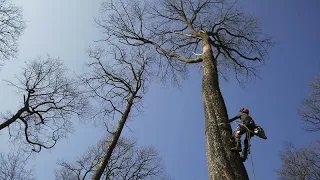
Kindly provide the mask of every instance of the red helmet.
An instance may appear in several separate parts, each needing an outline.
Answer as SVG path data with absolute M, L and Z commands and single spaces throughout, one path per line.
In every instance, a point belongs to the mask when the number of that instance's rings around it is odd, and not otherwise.
M 240 111 L 240 112 L 249 114 L 249 110 L 246 108 L 242 108 Z

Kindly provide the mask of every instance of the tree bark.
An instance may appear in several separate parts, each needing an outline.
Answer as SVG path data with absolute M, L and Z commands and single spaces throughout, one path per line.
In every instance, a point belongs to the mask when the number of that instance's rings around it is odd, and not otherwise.
M 127 120 L 132 107 L 135 95 L 136 94 L 133 94 L 128 101 L 128 103 L 119 123 L 116 131 L 113 136 L 113 138 L 108 147 L 107 151 L 106 151 L 102 161 L 99 165 L 95 173 L 92 178 L 92 180 L 100 180 L 101 177 L 108 163 L 108 162 L 112 155 L 113 151 L 115 148 L 117 144 L 124 126 Z
M 202 55 L 204 66 L 204 70 L 202 86 L 202 95 L 205 114 L 206 134 L 205 132 L 206 140 L 206 151 L 209 174 L 209 180 L 247 180 L 249 179 L 245 168 L 240 159 L 239 153 L 230 151 L 230 150 L 234 145 L 234 140 L 232 136 L 232 130 L 230 124 L 219 126 L 216 124 L 229 122 L 226 108 L 219 86 L 219 80 L 217 66 L 217 62 L 213 55 L 212 49 L 210 43 L 208 34 L 204 32 L 201 33 L 203 51 Z

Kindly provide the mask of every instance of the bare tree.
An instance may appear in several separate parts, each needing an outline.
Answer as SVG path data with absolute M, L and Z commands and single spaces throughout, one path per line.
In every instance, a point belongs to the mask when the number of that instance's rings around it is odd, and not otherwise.
M 162 163 L 162 160 L 157 151 L 152 147 L 139 148 L 135 141 L 125 138 L 120 138 L 109 160 L 107 165 L 102 174 L 101 179 L 112 180 L 124 179 L 127 180 L 151 180 L 155 179 L 164 180 L 169 178 L 165 174 L 164 167 Z M 97 145 L 92 147 L 87 151 L 85 155 L 77 159 L 76 163 L 58 162 L 61 168 L 55 172 L 56 178 L 58 180 L 82 180 L 91 179 L 98 168 L 100 162 L 104 157 L 105 150 L 109 145 L 112 141 L 113 138 L 110 134 L 100 141 L 99 141 Z
M 311 86 L 312 90 L 310 95 L 302 102 L 298 109 L 298 112 L 302 119 L 304 124 L 305 124 L 304 130 L 313 132 L 315 131 L 319 131 L 320 129 L 320 75 L 319 75 L 312 81 Z
M 12 152 L 14 153 L 10 153 L 7 155 L 0 154 L 0 179 L 3 180 L 35 180 L 33 169 L 27 169 L 26 166 L 26 162 L 27 158 L 25 158 L 20 154 L 22 153 L 16 153 Z
M 279 179 L 286 180 L 313 180 L 320 179 L 320 140 L 312 143 L 307 147 L 303 147 L 298 150 L 292 143 L 288 143 L 285 147 L 285 150 L 280 153 L 280 158 L 282 162 L 281 168 L 276 171 Z M 308 132 L 315 132 L 320 130 L 320 75 L 318 75 L 311 84 L 312 89 L 311 93 L 301 104 L 298 109 L 298 112 L 302 119 L 305 125 L 303 129 Z
M 117 46 L 113 45 L 110 51 L 108 51 L 98 48 L 89 51 L 89 55 L 93 60 L 93 62 L 89 63 L 90 73 L 86 74 L 83 80 L 88 87 L 91 96 L 97 100 L 99 104 L 97 108 L 99 110 L 96 116 L 100 119 L 114 120 L 119 118 L 117 129 L 109 131 L 109 121 L 104 121 L 107 127 L 107 131 L 113 135 L 113 138 L 105 152 L 104 158 L 102 159 L 93 177 L 94 180 L 99 180 L 107 166 L 118 141 L 122 131 L 127 121 L 132 113 L 133 108 L 139 108 L 139 104 L 143 94 L 145 94 L 146 82 L 151 75 L 147 76 L 148 72 L 147 67 L 151 57 L 146 55 L 143 48 L 126 49 L 122 49 Z M 133 58 L 136 63 L 131 63 Z M 114 59 L 114 61 L 111 60 L 107 61 L 109 59 Z
M 308 147 L 298 149 L 291 143 L 287 144 L 285 150 L 281 152 L 280 157 L 282 161 L 282 168 L 279 170 L 277 170 L 278 179 L 285 180 L 315 180 L 320 179 L 320 141 L 316 141 L 315 143 L 311 143 Z
M 60 60 L 48 57 L 46 58 L 39 57 L 33 61 L 28 63 L 20 76 L 16 76 L 16 82 L 12 82 L 8 81 L 8 84 L 14 87 L 19 95 L 24 94 L 20 109 L 13 113 L 4 114 L 1 119 L 0 130 L 8 128 L 10 137 L 16 140 L 20 140 L 31 147 L 33 151 L 40 152 L 43 147 L 47 149 L 53 147 L 59 139 L 66 137 L 68 133 L 72 131 L 72 123 L 70 119 L 72 115 L 79 115 L 84 114 L 87 106 L 86 99 L 78 89 L 75 81 L 67 77 L 66 70 Z
M 125 46 L 144 46 L 151 47 L 159 54 L 153 58 L 158 64 L 163 77 L 169 76 L 177 80 L 180 73 L 185 74 L 187 64 L 203 63 L 203 75 L 202 94 L 205 112 L 207 156 L 210 179 L 249 179 L 246 170 L 237 153 L 231 152 L 230 149 L 234 144 L 231 131 L 231 127 L 228 123 L 228 117 L 226 107 L 219 86 L 219 72 L 230 69 L 236 74 L 236 78 L 241 82 L 240 77 L 256 77 L 258 65 L 262 65 L 267 54 L 267 49 L 271 44 L 270 38 L 266 37 L 262 32 L 257 18 L 244 13 L 234 1 L 220 0 L 163 0 L 151 3 L 140 1 L 128 1 L 124 0 L 114 1 L 110 0 L 102 3 L 101 17 L 95 20 L 105 34 L 104 41 L 118 41 Z M 226 124 L 220 127 L 216 124 Z
M 18 50 L 18 46 L 17 43 L 18 39 L 23 32 L 25 28 L 25 24 L 22 15 L 21 8 L 18 7 L 10 3 L 10 0 L 0 0 L 0 62 L 8 59 L 15 56 Z

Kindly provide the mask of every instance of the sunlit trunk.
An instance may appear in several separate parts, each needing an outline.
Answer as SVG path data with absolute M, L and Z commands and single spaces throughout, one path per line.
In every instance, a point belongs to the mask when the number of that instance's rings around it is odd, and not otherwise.
M 219 126 L 216 124 L 228 122 L 228 117 L 226 107 L 219 87 L 219 83 L 216 58 L 214 59 L 209 41 L 208 35 L 202 32 L 201 36 L 203 44 L 203 54 L 202 54 L 204 66 L 204 70 L 202 88 L 202 96 L 204 105 L 206 130 L 206 151 L 209 174 L 209 180 L 247 180 L 249 179 L 245 168 L 239 157 L 238 153 L 229 150 L 234 146 L 234 141 L 232 135 L 232 130 L 230 124 Z

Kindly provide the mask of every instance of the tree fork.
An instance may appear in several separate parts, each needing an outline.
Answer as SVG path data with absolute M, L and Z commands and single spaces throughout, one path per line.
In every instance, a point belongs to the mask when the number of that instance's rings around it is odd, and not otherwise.
M 228 121 L 226 106 L 219 87 L 219 80 L 216 60 L 213 56 L 208 34 L 205 32 L 201 32 L 203 51 L 202 56 L 204 64 L 204 69 L 202 87 L 202 93 L 205 115 L 205 121 L 206 127 L 205 127 L 207 163 L 208 163 L 209 177 L 210 180 L 247 180 L 249 179 L 245 168 L 239 157 L 238 153 L 230 151 L 234 144 L 232 135 L 232 130 L 230 124 L 227 124 L 223 126 L 217 126 L 218 123 L 227 123 Z

